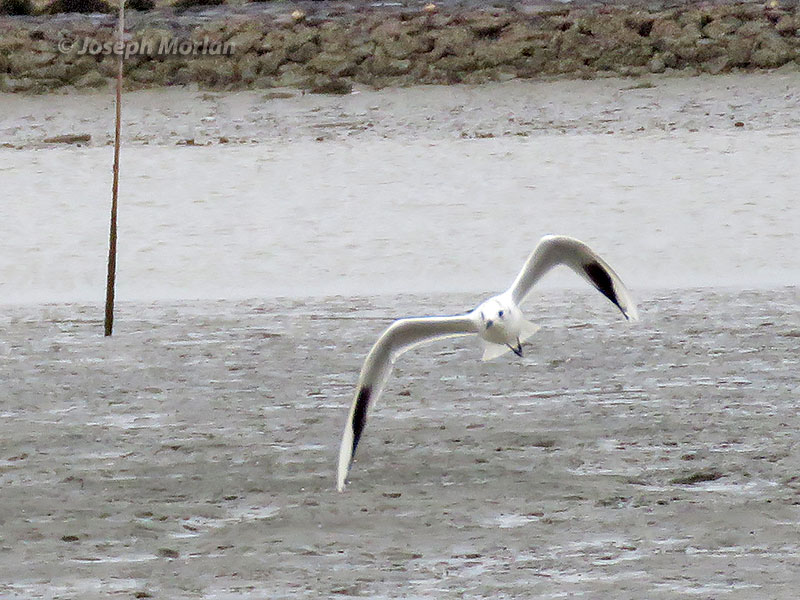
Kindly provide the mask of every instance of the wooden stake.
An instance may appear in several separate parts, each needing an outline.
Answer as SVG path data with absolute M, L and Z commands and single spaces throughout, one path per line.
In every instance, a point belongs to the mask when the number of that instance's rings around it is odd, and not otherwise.
M 116 86 L 116 108 L 112 198 L 109 245 L 104 328 L 104 333 L 106 337 L 112 335 L 115 289 L 117 242 L 117 215 L 121 121 L 121 101 L 123 70 L 124 44 L 124 0 L 119 0 L 118 39 L 118 68 Z

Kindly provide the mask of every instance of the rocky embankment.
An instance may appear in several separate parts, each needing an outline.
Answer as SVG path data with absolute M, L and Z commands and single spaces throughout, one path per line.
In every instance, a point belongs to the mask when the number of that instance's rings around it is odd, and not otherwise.
M 738 69 L 800 68 L 800 7 L 772 2 L 766 5 L 754 3 L 686 5 L 668 8 L 592 6 L 572 7 L 518 3 L 503 7 L 408 5 L 401 7 L 328 3 L 294 4 L 252 4 L 237 8 L 221 8 L 181 14 L 169 8 L 141 14 L 131 10 L 127 30 L 129 52 L 125 63 L 126 85 L 132 89 L 194 83 L 209 89 L 267 88 L 289 86 L 324 92 L 347 92 L 354 82 L 377 87 L 432 83 L 469 83 L 544 76 L 593 77 L 605 74 L 635 76 L 653 72 L 718 73 Z M 61 17 L 6 17 L 0 20 L 0 91 L 43 92 L 66 87 L 85 88 L 106 86 L 116 73 L 115 57 L 110 46 L 114 38 L 115 17 L 107 15 L 73 15 Z

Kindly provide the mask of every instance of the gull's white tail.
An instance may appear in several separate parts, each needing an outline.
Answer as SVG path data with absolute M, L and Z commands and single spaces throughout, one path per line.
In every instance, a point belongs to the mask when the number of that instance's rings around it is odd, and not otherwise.
M 507 345 L 491 343 L 483 340 L 484 353 L 481 360 L 485 361 L 489 361 L 504 355 L 509 352 L 513 351 L 513 348 Z M 519 340 L 520 344 L 524 343 L 537 332 L 542 327 L 527 320 L 523 319 L 520 332 Z

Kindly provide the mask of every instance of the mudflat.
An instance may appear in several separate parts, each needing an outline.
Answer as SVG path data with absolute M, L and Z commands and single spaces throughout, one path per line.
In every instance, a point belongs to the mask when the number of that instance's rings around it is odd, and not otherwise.
M 185 89 L 125 95 L 118 307 L 114 337 L 101 337 L 113 105 L 106 95 L 71 95 L 49 99 L 0 95 L 4 244 L 0 265 L 0 592 L 2 598 L 562 598 L 795 598 L 800 575 L 798 422 L 800 318 L 797 187 L 798 103 L 796 73 L 673 79 L 534 82 L 374 91 L 333 98 L 288 92 L 213 94 Z M 603 297 L 589 289 L 538 288 L 523 308 L 542 327 L 523 356 L 482 363 L 476 340 L 438 343 L 404 355 L 370 419 L 345 494 L 334 491 L 338 444 L 364 355 L 396 316 L 460 313 L 507 286 L 539 236 L 554 231 L 586 239 L 615 267 L 638 300 L 642 321 L 629 325 Z M 82 136 L 73 144 L 44 141 L 62 135 Z M 552 281 L 581 283 L 570 272 Z
M 527 314 L 543 326 L 523 357 L 481 363 L 478 343 L 467 339 L 424 347 L 402 357 L 383 398 L 371 416 L 345 493 L 334 491 L 337 446 L 364 353 L 393 315 L 460 311 L 475 300 L 464 296 L 132 304 L 121 305 L 115 337 L 103 339 L 96 305 L 17 306 L 3 311 L 0 374 L 4 383 L 0 437 L 0 591 L 5 598 L 317 598 L 330 596 L 427 598 L 612 596 L 631 598 L 793 598 L 800 568 L 797 414 L 800 293 L 796 287 L 764 292 L 695 290 L 645 295 L 640 302 L 642 322 L 630 326 L 596 293 L 549 292 L 528 302 Z

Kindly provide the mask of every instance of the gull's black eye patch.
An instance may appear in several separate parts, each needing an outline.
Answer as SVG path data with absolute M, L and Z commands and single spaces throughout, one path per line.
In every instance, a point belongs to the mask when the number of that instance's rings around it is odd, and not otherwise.
M 500 317 L 503 317 L 504 311 L 502 310 L 501 309 L 498 313 L 499 318 Z

